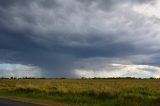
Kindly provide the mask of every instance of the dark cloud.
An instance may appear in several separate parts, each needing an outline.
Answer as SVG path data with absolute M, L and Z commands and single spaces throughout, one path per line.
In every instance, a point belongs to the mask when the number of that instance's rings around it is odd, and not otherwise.
M 7 8 L 11 6 L 24 6 L 29 4 L 33 2 L 34 1 L 36 0 L 23 0 L 25 1 L 19 0 L 6 0 L 8 1 L 1 0 L 0 3 L 1 8 L 4 7 L 4 8 L 7 7 Z
M 74 70 L 83 67 L 88 67 L 90 66 L 85 64 L 92 62 L 90 61 L 95 61 L 94 65 L 102 62 L 107 64 L 114 63 L 123 63 L 146 64 L 158 64 L 159 60 L 154 59 L 154 53 L 159 51 L 158 40 L 153 38 L 158 31 L 153 28 L 157 27 L 154 22 L 152 18 L 146 17 L 136 12 L 129 7 L 134 5 L 139 5 L 143 4 L 150 3 L 150 0 L 118 0 L 83 0 L 79 1 L 75 0 L 46 0 L 9 0 L 5 1 L 0 1 L 0 13 L 1 11 L 0 20 L 0 63 L 14 63 L 22 64 L 31 65 L 39 67 L 43 70 L 43 76 L 54 77 L 74 77 Z M 152 55 L 153 53 L 153 57 L 146 58 L 146 55 Z M 128 5 L 125 7 L 120 7 L 124 4 Z M 128 9 L 125 13 L 122 9 Z M 149 20 L 150 23 L 146 24 Z M 98 65 L 97 68 L 101 68 Z M 149 25 L 152 27 L 147 26 Z
M 119 1 L 115 0 L 80 0 L 82 1 L 78 1 L 83 3 L 87 6 L 96 5 L 99 9 L 106 10 L 110 10 L 116 8 L 118 6 L 120 5 L 118 4 L 133 4 L 131 5 L 138 4 L 139 5 L 149 3 L 149 4 L 153 4 L 156 3 L 156 0 L 117 0 Z

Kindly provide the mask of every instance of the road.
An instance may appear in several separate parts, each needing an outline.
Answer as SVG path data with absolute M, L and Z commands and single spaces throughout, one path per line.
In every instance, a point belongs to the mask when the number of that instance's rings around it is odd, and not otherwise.
M 1 99 L 0 97 L 0 106 L 44 106 L 42 105 L 32 104 L 30 103 L 20 102 L 12 100 L 6 99 Z

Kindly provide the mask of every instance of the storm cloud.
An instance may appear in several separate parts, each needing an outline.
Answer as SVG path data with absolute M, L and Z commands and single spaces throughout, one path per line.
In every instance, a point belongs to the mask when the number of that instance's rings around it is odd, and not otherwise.
M 120 73 L 122 73 L 121 68 L 110 64 L 120 64 L 130 68 L 130 64 L 135 66 L 144 65 L 143 71 L 145 71 L 147 66 L 147 72 L 151 73 L 150 77 L 155 77 L 154 72 L 149 66 L 156 68 L 156 73 L 160 73 L 159 67 L 160 37 L 160 16 L 156 10 L 160 10 L 160 2 L 157 0 L 89 0 L 19 0 L 1 0 L 0 5 L 0 64 L 10 64 L 12 65 L 19 64 L 25 67 L 32 67 L 33 71 L 37 69 L 39 72 L 36 77 L 84 77 L 79 73 L 78 75 L 77 70 L 85 70 L 85 72 L 91 72 L 87 70 L 96 70 L 100 73 L 105 71 L 106 77 L 113 74 L 106 74 L 113 72 L 118 69 Z M 130 76 L 139 76 L 131 73 L 126 75 Z M 4 73 L 4 69 L 0 68 L 0 71 Z M 134 70 L 141 73 L 141 70 Z M 16 70 L 18 69 L 8 66 Z M 120 76 L 125 74 L 119 74 Z

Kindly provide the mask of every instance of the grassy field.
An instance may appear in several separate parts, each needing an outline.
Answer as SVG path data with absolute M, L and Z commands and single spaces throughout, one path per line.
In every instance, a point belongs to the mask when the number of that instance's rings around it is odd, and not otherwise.
M 0 96 L 12 96 L 29 98 L 43 100 L 55 101 L 63 103 L 65 103 L 77 106 L 160 106 L 160 79 L 1 79 L 0 82 Z

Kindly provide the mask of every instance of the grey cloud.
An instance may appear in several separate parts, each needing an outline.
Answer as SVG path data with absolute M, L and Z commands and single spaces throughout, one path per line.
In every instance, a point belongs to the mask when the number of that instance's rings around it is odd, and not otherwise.
M 86 67 L 90 68 L 90 65 L 85 66 L 92 61 L 96 62 L 92 65 L 95 65 L 95 69 L 101 68 L 98 65 L 104 63 L 108 64 L 115 63 L 121 63 L 148 64 L 157 65 L 159 61 L 153 58 L 155 53 L 159 52 L 160 47 L 158 45 L 158 41 L 159 36 L 155 36 L 155 33 L 160 33 L 156 29 L 157 27 L 153 18 L 146 17 L 136 12 L 129 7 L 133 4 L 138 5 L 145 3 L 150 3 L 150 0 L 118 0 L 120 1 L 114 0 L 70 0 L 64 1 L 66 0 L 23 0 L 9 0 L 7 1 L 0 1 L 0 10 L 1 14 L 0 19 L 0 57 L 1 63 L 6 62 L 10 63 L 29 64 L 40 67 L 44 70 L 44 76 L 53 77 L 61 77 L 65 76 L 70 77 L 74 77 L 73 71 L 78 68 Z M 125 3 L 129 5 L 125 7 L 120 7 Z M 154 55 L 150 57 L 147 59 L 147 55 Z M 149 62 L 150 59 L 153 62 Z M 96 64 L 98 64 L 96 68 Z
M 20 0 L 6 0 L 8 1 L 4 0 L 6 1 L 2 0 L 0 2 L 0 4 L 1 8 L 6 7 L 7 7 L 7 8 L 11 6 L 16 6 L 14 5 L 18 6 L 18 5 L 22 6 L 23 5 L 24 6 L 29 4 L 34 1 L 36 0 L 22 0 L 24 1 Z
M 110 11 L 115 8 L 121 4 L 121 5 L 124 4 L 130 4 L 135 5 L 139 4 L 137 5 L 146 4 L 144 3 L 152 4 L 156 3 L 156 0 L 80 0 L 82 1 L 78 1 L 83 3 L 87 5 L 85 6 L 93 6 L 93 5 L 97 6 L 97 8 L 104 10 L 110 10 Z

